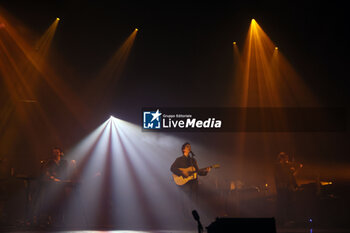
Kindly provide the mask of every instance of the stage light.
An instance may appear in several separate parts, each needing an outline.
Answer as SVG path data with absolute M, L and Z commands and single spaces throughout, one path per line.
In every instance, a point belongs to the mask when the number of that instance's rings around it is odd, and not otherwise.
M 280 53 L 279 49 L 259 25 L 255 19 L 251 19 L 251 23 L 246 35 L 246 39 L 242 46 L 241 57 L 236 53 L 237 47 L 232 47 L 234 54 L 233 58 L 237 65 L 234 66 L 232 89 L 230 91 L 232 94 L 230 105 L 240 107 L 258 107 L 262 108 L 269 107 L 284 107 L 311 106 L 317 106 L 317 102 L 312 93 L 284 56 Z M 235 171 L 235 176 L 240 177 L 246 176 L 244 166 L 251 162 L 244 155 L 250 152 L 251 148 L 250 145 L 252 141 L 259 140 L 262 146 L 262 153 L 268 158 L 269 154 L 274 148 L 275 143 L 283 144 L 289 148 L 298 145 L 294 134 L 280 134 L 272 135 L 263 133 L 252 136 L 244 133 L 237 136 L 234 143 L 237 156 L 234 164 L 240 164 Z M 287 128 L 291 126 L 286 112 L 281 111 L 278 117 L 279 123 Z M 246 113 L 241 113 L 237 118 L 235 124 L 240 125 L 247 125 L 248 118 Z M 262 125 L 266 125 L 270 124 L 269 120 L 262 116 L 261 121 Z M 271 186 L 270 184 L 273 180 L 272 176 L 270 180 L 266 180 L 265 189 Z M 267 164 L 266 171 L 271 168 Z
M 322 181 L 320 182 L 321 186 L 330 185 L 333 183 L 330 181 Z
M 119 122 L 118 118 L 117 118 L 112 115 L 111 115 L 109 119 L 107 120 L 109 121 L 116 124 L 117 123 Z
M 56 20 L 59 21 L 61 19 L 57 17 Z
M 233 42 L 233 45 L 236 45 L 236 42 Z
M 99 105 L 100 108 L 104 108 L 104 105 L 109 97 L 109 93 L 111 93 L 112 88 L 116 85 L 124 69 L 135 40 L 138 30 L 136 27 L 124 42 L 108 61 L 106 65 L 100 71 L 96 78 L 92 79 L 90 83 L 85 90 L 86 95 L 90 95 L 89 93 L 93 91 L 95 94 L 91 101 L 93 105 Z
M 67 153 L 66 157 L 77 161 L 76 171 L 72 170 L 68 175 L 72 180 L 89 180 L 80 186 L 81 193 L 68 199 L 68 214 L 80 211 L 81 207 L 74 197 L 86 200 L 89 204 L 87 213 L 92 225 L 97 225 L 104 221 L 118 224 L 128 227 L 137 224 L 155 225 L 169 223 L 172 216 L 177 219 L 182 216 L 182 212 L 168 212 L 167 209 L 176 209 L 176 202 L 172 202 L 177 196 L 177 187 L 169 182 L 169 175 L 168 168 L 173 161 L 178 149 L 185 139 L 161 133 L 143 133 L 140 126 L 115 117 L 110 114 L 107 120 Z M 104 214 L 106 203 L 112 203 L 107 220 L 98 218 Z M 197 152 L 203 154 L 206 149 L 194 144 Z M 133 215 L 132 220 L 127 216 Z M 186 203 L 191 201 L 186 199 Z

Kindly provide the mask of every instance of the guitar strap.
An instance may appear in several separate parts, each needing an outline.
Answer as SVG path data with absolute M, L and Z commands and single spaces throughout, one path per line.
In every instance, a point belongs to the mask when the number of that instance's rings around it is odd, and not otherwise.
M 193 170 L 193 168 L 196 169 L 196 167 L 194 165 L 194 156 L 193 152 L 190 156 L 191 162 L 191 166 Z M 195 172 L 194 170 L 193 172 Z M 196 172 L 197 172 L 197 171 L 196 170 Z M 196 179 L 197 179 L 197 178 L 196 177 Z
M 194 154 L 190 155 L 191 164 L 192 170 L 194 166 L 193 162 L 194 160 L 193 155 Z

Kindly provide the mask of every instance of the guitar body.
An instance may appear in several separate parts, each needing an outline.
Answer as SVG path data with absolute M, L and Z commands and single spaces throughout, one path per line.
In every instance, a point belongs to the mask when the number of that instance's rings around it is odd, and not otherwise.
M 179 169 L 183 174 L 182 176 L 178 176 L 174 174 L 172 174 L 174 181 L 177 185 L 181 186 L 185 184 L 191 180 L 193 180 L 197 178 L 197 172 L 195 171 L 195 167 L 191 166 L 187 168 L 179 168 Z
M 181 186 L 185 184 L 191 180 L 197 179 L 197 175 L 198 175 L 197 171 L 196 171 L 194 166 L 189 166 L 191 167 L 183 168 L 179 168 L 183 175 L 179 176 L 172 174 L 174 182 L 178 185 Z M 212 168 L 218 168 L 221 166 L 219 165 L 213 165 L 209 167 Z M 202 170 L 201 168 L 200 170 Z

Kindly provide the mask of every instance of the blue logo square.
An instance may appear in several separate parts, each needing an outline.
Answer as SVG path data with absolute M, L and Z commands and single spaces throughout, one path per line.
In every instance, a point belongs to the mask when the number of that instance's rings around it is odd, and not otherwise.
M 163 114 L 159 112 L 159 109 L 156 110 L 158 111 L 144 111 L 143 114 L 143 128 L 146 129 L 160 129 L 161 127 L 161 116 Z

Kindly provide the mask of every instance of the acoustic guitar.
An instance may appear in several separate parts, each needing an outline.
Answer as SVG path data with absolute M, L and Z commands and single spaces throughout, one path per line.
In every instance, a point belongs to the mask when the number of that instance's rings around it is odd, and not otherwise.
M 179 176 L 174 174 L 172 174 L 174 182 L 178 185 L 181 186 L 185 184 L 191 180 L 197 179 L 198 173 L 193 165 L 189 167 L 185 168 L 179 168 L 183 175 Z M 198 170 L 200 171 L 204 170 L 208 168 L 218 168 L 221 166 L 218 164 L 216 164 L 214 165 L 200 169 Z

